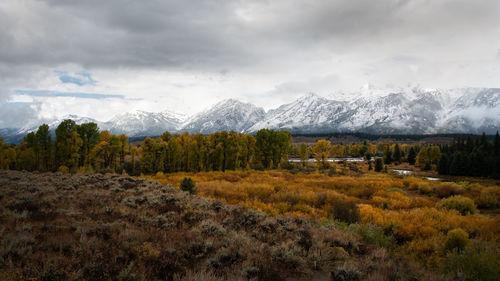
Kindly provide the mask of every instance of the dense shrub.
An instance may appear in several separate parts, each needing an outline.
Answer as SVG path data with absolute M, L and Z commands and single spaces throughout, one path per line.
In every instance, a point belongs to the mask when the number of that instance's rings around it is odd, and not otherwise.
M 333 280 L 352 281 L 356 281 L 361 280 L 361 275 L 360 271 L 356 268 L 352 266 L 348 265 L 344 265 L 344 266 L 339 267 L 332 271 L 331 274 L 331 279 Z
M 488 189 L 481 191 L 480 195 L 477 201 L 477 203 L 478 207 L 483 208 L 496 208 L 500 207 L 500 200 L 499 200 L 497 192 L 496 193 L 494 189 L 488 188 Z
M 360 214 L 358 206 L 353 202 L 348 201 L 336 200 L 335 200 L 331 209 L 331 213 L 334 217 L 334 219 L 344 222 L 351 223 L 355 223 L 360 221 Z
M 385 235 L 384 230 L 380 227 L 376 226 L 372 224 L 359 224 L 355 229 L 357 233 L 361 236 L 366 243 L 391 250 L 395 248 L 395 245 L 392 237 L 388 235 Z
M 38 211 L 40 207 L 38 202 L 33 199 L 32 197 L 28 196 L 20 196 L 16 198 L 16 200 L 8 202 L 7 207 L 8 208 L 12 210 L 14 210 L 18 212 L 26 211 L 30 212 L 34 212 Z
M 191 178 L 187 177 L 183 179 L 180 185 L 180 189 L 184 191 L 187 191 L 192 194 L 196 194 L 197 192 L 195 188 L 195 184 L 193 180 Z
M 493 249 L 486 245 L 477 241 L 474 241 L 466 247 L 464 251 L 460 251 L 454 250 L 449 253 L 443 263 L 443 270 L 454 277 L 458 277 L 463 280 L 459 274 L 465 274 L 465 281 L 495 281 L 500 280 L 500 262 Z
M 436 186 L 434 191 L 438 197 L 442 198 L 449 197 L 453 195 L 458 195 L 463 193 L 463 191 L 461 187 L 457 184 L 453 183 L 443 183 L 437 186 Z
M 376 172 L 381 172 L 383 168 L 383 159 L 381 158 L 376 158 L 375 161 L 375 168 L 374 168 Z
M 245 258 L 242 252 L 235 248 L 228 248 L 220 251 L 214 256 L 216 257 L 211 258 L 207 261 L 206 268 L 218 276 L 225 276 L 226 274 L 227 268 L 232 266 L 240 262 Z
M 68 174 L 69 172 L 69 168 L 67 166 L 61 165 L 58 169 L 58 171 L 64 174 Z
M 466 232 L 460 228 L 457 228 L 452 230 L 448 231 L 444 246 L 446 251 L 448 252 L 453 250 L 462 251 L 464 250 L 469 240 L 469 238 L 467 232 Z
M 463 215 L 474 214 L 478 211 L 475 205 L 473 200 L 464 196 L 456 195 L 443 200 L 442 199 L 440 203 L 438 203 L 438 207 L 448 209 L 453 209 L 458 211 Z
M 332 176 L 331 177 L 335 175 L 337 173 L 336 168 L 336 166 L 334 165 L 330 167 L 328 172 L 328 176 Z

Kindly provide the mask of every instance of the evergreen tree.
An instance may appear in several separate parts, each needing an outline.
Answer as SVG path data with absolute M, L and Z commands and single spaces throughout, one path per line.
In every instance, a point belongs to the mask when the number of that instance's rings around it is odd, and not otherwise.
M 394 149 L 392 157 L 393 161 L 400 162 L 401 158 L 401 152 L 400 148 L 398 144 L 396 144 Z
M 392 153 L 391 149 L 389 145 L 386 145 L 384 149 L 384 156 L 383 160 L 385 164 L 391 164 L 393 160 L 392 159 Z
M 409 164 L 411 165 L 415 165 L 416 159 L 416 155 L 417 155 L 413 146 L 409 148 L 411 149 L 409 150 L 407 159 Z
M 384 166 L 383 159 L 381 158 L 376 158 L 375 161 L 375 171 L 377 172 L 381 172 L 383 170 Z
M 493 144 L 494 155 L 496 156 L 500 156 L 500 136 L 498 131 L 497 131 L 494 139 Z
M 449 167 L 448 158 L 447 154 L 442 154 L 438 166 L 438 173 L 441 174 L 448 174 L 449 172 Z
M 197 192 L 197 190 L 195 188 L 195 184 L 193 180 L 189 177 L 185 177 L 182 181 L 180 185 L 180 189 L 184 191 L 187 191 L 192 194 L 196 194 Z

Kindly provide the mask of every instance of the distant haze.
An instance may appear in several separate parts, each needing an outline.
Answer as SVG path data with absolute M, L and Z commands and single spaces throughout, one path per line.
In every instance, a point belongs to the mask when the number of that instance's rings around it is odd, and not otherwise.
M 107 121 L 117 114 L 139 110 L 154 112 L 168 111 L 189 115 L 207 108 L 224 99 L 231 98 L 254 104 L 267 110 L 292 101 L 311 91 L 321 96 L 358 95 L 364 85 L 371 84 L 384 88 L 397 88 L 417 85 L 424 88 L 500 87 L 500 0 L 379 0 L 338 1 L 284 0 L 222 0 L 176 1 L 154 0 L 143 1 L 95 0 L 78 1 L 58 0 L 17 0 L 0 2 L 0 128 L 18 128 L 33 119 L 51 120 L 70 114 Z

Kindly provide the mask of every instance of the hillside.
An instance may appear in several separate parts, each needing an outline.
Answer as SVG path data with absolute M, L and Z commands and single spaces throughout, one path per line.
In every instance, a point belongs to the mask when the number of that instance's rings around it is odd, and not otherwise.
M 33 173 L 14 171 L 0 171 L 0 280 L 257 280 L 442 280 L 400 259 L 392 258 L 386 250 L 365 244 L 357 234 L 341 231 L 330 226 L 318 228 L 305 219 L 288 217 L 271 217 L 257 211 L 202 198 L 153 181 L 115 175 L 64 175 L 60 173 Z

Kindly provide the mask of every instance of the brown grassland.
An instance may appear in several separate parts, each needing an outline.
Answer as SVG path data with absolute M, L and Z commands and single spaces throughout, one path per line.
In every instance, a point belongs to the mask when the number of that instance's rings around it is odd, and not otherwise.
M 278 170 L 268 171 L 246 171 L 158 174 L 152 178 L 162 183 L 178 186 L 183 178 L 190 177 L 195 181 L 198 192 L 203 196 L 262 211 L 269 215 L 283 215 L 308 218 L 318 225 L 327 225 L 334 224 L 338 227 L 359 233 L 368 242 L 385 248 L 397 255 L 416 261 L 431 270 L 448 272 L 474 270 L 454 267 L 449 264 L 457 258 L 455 250 L 447 244 L 450 231 L 458 229 L 465 231 L 469 257 L 473 253 L 479 255 L 481 259 L 490 260 L 490 264 L 485 266 L 493 267 L 493 276 L 498 276 L 498 266 L 500 227 L 500 216 L 498 212 L 500 196 L 500 187 L 492 180 L 462 179 L 458 182 L 447 182 L 431 181 L 417 177 L 402 177 L 392 174 L 371 172 L 361 165 L 356 168 L 338 167 L 336 174 L 309 169 L 307 173 Z M 359 207 L 359 219 L 337 210 L 347 207 L 344 202 L 352 202 Z M 466 250 L 463 246 L 459 251 Z
M 33 173 L 17 171 L 0 171 L 0 280 L 118 280 L 122 281 L 145 280 L 317 280 L 445 280 L 444 276 L 424 269 L 413 262 L 392 255 L 389 249 L 367 243 L 362 235 L 330 225 L 318 226 L 300 216 L 313 216 L 307 212 L 320 207 L 283 211 L 294 216 L 270 216 L 258 211 L 197 196 L 157 182 L 117 175 L 73 175 L 58 173 Z M 208 188 L 211 181 L 216 185 L 222 184 L 228 191 L 244 179 L 258 186 L 255 199 L 279 178 L 288 182 L 299 178 L 284 172 L 233 172 L 229 173 L 202 173 L 195 175 L 201 189 Z M 176 181 L 185 175 L 170 175 L 169 180 Z M 324 204 L 331 204 L 327 196 Z

